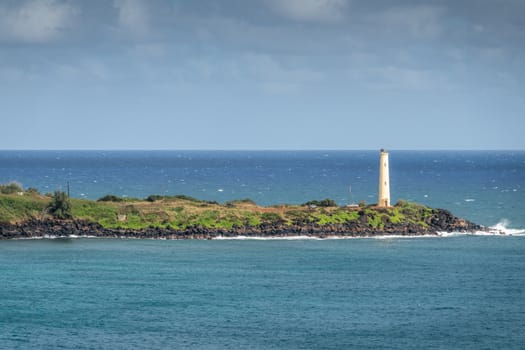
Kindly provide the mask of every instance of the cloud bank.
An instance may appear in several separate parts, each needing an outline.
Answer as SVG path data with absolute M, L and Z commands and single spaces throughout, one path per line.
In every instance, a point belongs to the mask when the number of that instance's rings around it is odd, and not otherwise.
M 66 36 L 69 29 L 74 23 L 75 17 L 79 15 L 79 10 L 72 3 L 60 2 L 53 0 L 34 0 L 30 1 L 22 1 L 13 6 L 0 5 L 0 37 L 5 41 L 18 41 L 32 43 L 43 43 L 50 42 L 59 38 Z
M 277 13 L 287 18 L 298 21 L 315 22 L 332 22 L 341 20 L 344 16 L 344 12 L 349 4 L 349 0 L 267 0 L 267 5 Z
M 119 130 L 119 135 L 137 135 L 151 126 L 177 148 L 177 139 L 169 136 L 169 129 L 186 136 L 203 126 L 214 126 L 203 138 L 225 143 L 224 148 L 241 146 L 232 143 L 239 139 L 257 142 L 256 147 L 292 147 L 316 148 L 307 142 L 318 140 L 333 148 L 342 148 L 355 137 L 357 146 L 369 142 L 366 131 L 381 122 L 398 135 L 382 135 L 393 140 L 410 140 L 417 135 L 429 135 L 428 125 L 450 131 L 449 125 L 458 125 L 449 137 L 459 149 L 476 138 L 464 135 L 480 135 L 480 139 L 518 145 L 517 130 L 523 129 L 525 89 L 525 2 L 512 0 L 467 2 L 461 1 L 369 0 L 198 0 L 5 0 L 0 3 L 0 93 L 4 116 L 17 116 L 34 132 L 26 134 L 44 142 L 39 132 L 53 133 L 63 125 L 79 124 L 95 135 L 100 132 L 96 125 L 110 124 Z M 271 125 L 279 125 L 280 139 L 275 142 L 257 134 L 277 132 Z M 0 148 L 18 144 L 21 140 L 3 138 Z M 433 145 L 440 145 L 439 132 L 432 132 Z M 491 137 L 497 132 L 506 136 L 502 142 Z M 325 136 L 318 137 L 318 130 L 324 130 Z M 426 143 L 425 137 L 413 142 Z

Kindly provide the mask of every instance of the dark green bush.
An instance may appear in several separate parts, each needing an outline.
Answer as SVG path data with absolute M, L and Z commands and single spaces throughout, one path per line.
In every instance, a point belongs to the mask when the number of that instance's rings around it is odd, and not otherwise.
M 68 197 L 66 193 L 61 191 L 55 191 L 52 200 L 48 206 L 48 212 L 54 217 L 58 219 L 67 219 L 72 218 L 71 205 Z
M 96 201 L 103 202 L 122 202 L 124 199 L 120 197 L 118 197 L 114 195 L 107 195 L 105 196 L 100 198 Z
M 326 199 L 322 200 L 315 200 L 309 201 L 303 204 L 303 206 L 308 206 L 327 207 L 336 207 L 338 206 L 336 202 L 334 200 L 330 199 Z
M 165 197 L 166 199 L 166 196 L 156 195 L 151 195 L 146 198 L 146 201 L 153 202 L 164 199 Z

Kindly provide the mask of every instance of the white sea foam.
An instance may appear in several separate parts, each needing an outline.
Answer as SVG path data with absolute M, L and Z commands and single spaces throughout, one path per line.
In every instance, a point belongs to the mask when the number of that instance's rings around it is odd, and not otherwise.
M 282 240 L 337 240 L 360 239 L 396 239 L 403 238 L 401 239 L 424 238 L 434 238 L 440 236 L 432 235 L 388 235 L 366 236 L 328 236 L 321 238 L 322 237 L 300 235 L 294 236 L 246 236 L 241 235 L 239 236 L 219 236 L 212 238 L 215 240 L 257 240 L 261 241 Z
M 77 235 L 71 234 L 73 235 L 69 235 L 65 238 L 97 238 L 97 236 L 93 235 Z
M 383 240 L 392 239 L 404 239 L 425 238 L 433 238 L 440 237 L 437 235 L 427 234 L 424 234 L 420 235 L 381 235 L 377 236 L 361 237 L 363 238 L 367 238 Z M 358 238 L 362 238 L 360 237 L 355 237 Z
M 45 234 L 46 235 L 41 236 L 29 237 L 24 237 L 12 238 L 15 240 L 40 240 L 47 239 L 45 240 L 64 239 L 74 239 L 95 238 L 104 238 L 102 237 L 98 237 L 94 235 L 73 235 L 61 236 Z
M 504 219 L 495 225 L 487 227 L 486 229 L 474 232 L 438 232 L 439 236 L 444 237 L 462 236 L 466 235 L 485 236 L 508 236 L 525 235 L 525 229 L 521 228 L 510 228 L 509 226 L 510 224 L 508 220 Z
M 503 219 L 495 225 L 488 228 L 492 231 L 492 230 L 507 235 L 524 235 L 525 233 L 525 229 L 521 228 L 510 228 L 510 223 L 507 219 Z
M 260 236 L 246 236 L 241 235 L 237 236 L 219 236 L 212 238 L 215 240 L 320 240 L 322 239 L 318 237 L 306 236 L 270 236 L 266 237 Z

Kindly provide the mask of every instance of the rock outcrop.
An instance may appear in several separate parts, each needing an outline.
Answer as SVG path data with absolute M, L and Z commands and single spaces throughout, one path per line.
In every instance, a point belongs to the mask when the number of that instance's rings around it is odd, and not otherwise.
M 87 236 L 105 238 L 132 238 L 155 239 L 212 239 L 220 236 L 225 237 L 245 236 L 250 237 L 270 237 L 307 236 L 323 238 L 336 236 L 343 237 L 370 237 L 380 235 L 404 235 L 408 236 L 427 235 L 436 235 L 440 232 L 471 232 L 483 230 L 481 226 L 455 216 L 445 209 L 434 209 L 431 216 L 426 219 L 424 223 L 419 224 L 411 222 L 393 223 L 387 220 L 379 227 L 374 227 L 369 224 L 364 213 L 356 220 L 343 223 L 322 225 L 308 222 L 280 223 L 271 224 L 265 223 L 255 226 L 235 226 L 231 229 L 208 228 L 201 226 L 192 226 L 181 230 L 172 228 L 154 227 L 139 229 L 104 228 L 100 224 L 83 220 L 62 220 L 50 219 L 40 220 L 32 219 L 17 224 L 7 223 L 0 223 L 0 239 L 55 237 L 82 237 Z

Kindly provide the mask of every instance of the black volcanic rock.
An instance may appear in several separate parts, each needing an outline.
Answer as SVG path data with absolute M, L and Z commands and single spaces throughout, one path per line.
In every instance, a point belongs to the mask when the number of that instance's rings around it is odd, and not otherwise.
M 359 220 L 336 224 L 322 225 L 300 221 L 289 225 L 282 223 L 264 223 L 257 226 L 235 226 L 231 230 L 208 228 L 201 226 L 193 226 L 180 230 L 171 228 L 151 227 L 136 230 L 128 229 L 114 229 L 104 228 L 100 224 L 83 220 L 61 220 L 51 219 L 41 220 L 31 219 L 18 224 L 0 223 L 0 239 L 52 237 L 87 236 L 114 238 L 192 239 L 210 239 L 220 236 L 263 236 L 263 237 L 304 235 L 324 238 L 330 236 L 352 236 L 356 237 L 382 235 L 435 235 L 439 232 L 471 232 L 483 230 L 481 226 L 455 216 L 445 209 L 433 209 L 430 217 L 424 225 L 419 225 L 412 222 L 400 223 L 393 223 L 388 218 L 383 220 L 384 225 L 380 228 L 374 228 L 369 225 L 367 214 L 361 210 Z

